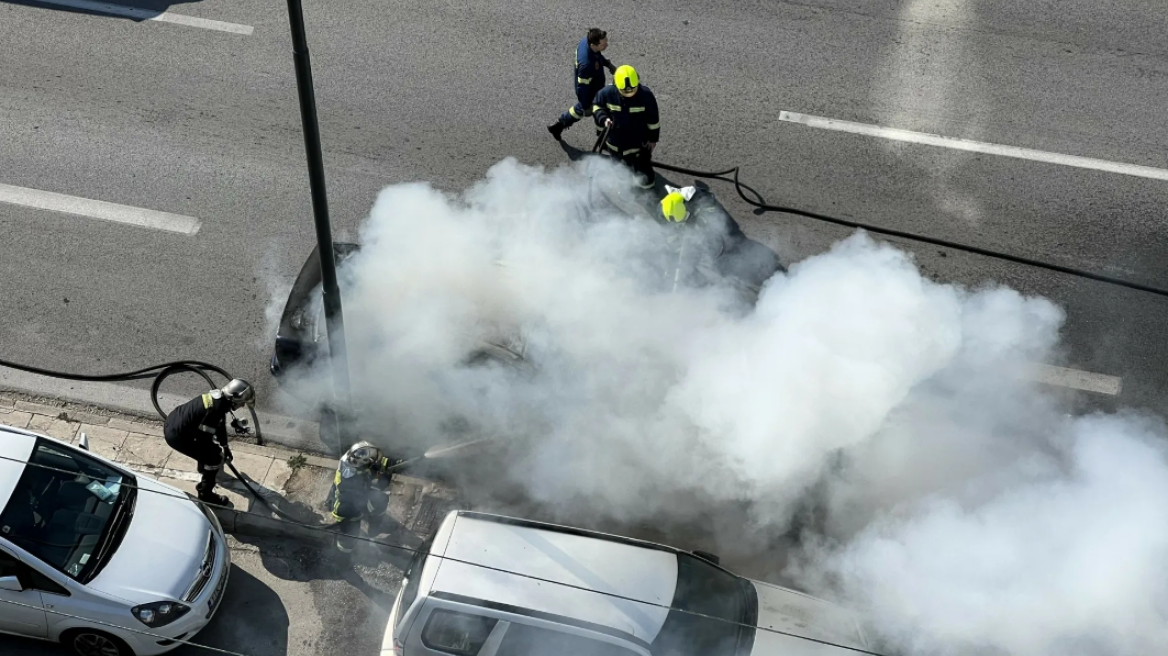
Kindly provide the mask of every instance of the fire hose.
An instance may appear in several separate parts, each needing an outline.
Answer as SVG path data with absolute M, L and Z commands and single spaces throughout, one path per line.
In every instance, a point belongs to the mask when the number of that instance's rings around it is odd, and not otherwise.
M 175 361 L 124 373 L 101 375 L 88 375 L 54 371 L 8 361 L 0 360 L 0 366 L 52 378 L 89 382 L 116 382 L 142 380 L 153 377 L 150 393 L 152 405 L 164 422 L 169 414 L 162 409 L 159 399 L 160 387 L 167 378 L 177 373 L 190 372 L 200 376 L 212 388 L 218 387 L 208 372 L 217 374 L 228 380 L 233 378 L 226 370 L 208 363 L 190 360 Z M 310 524 L 279 509 L 253 487 L 248 478 L 228 460 L 225 464 L 253 497 L 278 516 L 295 523 L 317 529 L 335 528 L 340 525 L 334 523 Z M 425 460 L 448 457 L 466 448 L 489 440 L 485 437 L 452 445 L 432 448 L 420 456 L 403 460 L 385 469 L 383 473 L 395 472 Z M 254 407 L 248 406 L 258 445 L 264 445 L 261 427 Z M 239 434 L 248 434 L 247 422 L 238 420 L 232 411 L 232 426 Z
M 212 388 L 218 387 L 208 372 L 220 375 L 229 381 L 233 377 L 222 368 L 208 363 L 190 360 L 184 360 L 166 363 L 129 372 L 103 375 L 88 375 L 54 371 L 2 360 L 0 366 L 43 376 L 67 380 L 90 382 L 114 382 L 143 380 L 153 377 L 150 393 L 152 404 L 159 416 L 165 421 L 168 413 L 162 409 L 159 399 L 160 385 L 169 377 L 178 373 L 188 372 L 197 374 Z M 231 461 L 227 461 L 226 465 L 252 496 L 273 512 L 283 518 L 303 525 L 301 520 L 289 515 L 273 505 L 252 486 L 247 477 L 238 470 Z M 261 427 L 254 407 L 249 407 L 257 441 L 260 446 L 264 444 Z M 239 433 L 245 434 L 249 432 L 245 423 L 239 421 L 232 412 L 232 427 Z M 314 528 L 325 528 L 334 525 L 330 524 L 320 524 Z
M 702 171 L 654 161 L 652 167 L 705 179 L 722 181 L 732 184 L 740 198 L 755 209 L 755 213 L 777 212 L 800 216 L 845 227 L 864 230 L 872 233 L 919 242 L 970 253 L 1032 267 L 1044 269 L 1168 298 L 1168 289 L 1161 288 L 1088 271 L 946 240 L 864 223 L 785 206 L 768 204 L 760 192 L 740 181 L 740 166 L 718 171 Z M 606 127 L 591 151 L 597 154 L 608 137 L 610 127 Z

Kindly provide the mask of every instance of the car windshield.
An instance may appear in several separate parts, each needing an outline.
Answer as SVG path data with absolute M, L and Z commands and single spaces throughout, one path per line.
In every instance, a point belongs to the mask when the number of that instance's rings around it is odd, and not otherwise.
M 134 478 L 109 467 L 81 452 L 43 439 L 38 439 L 35 449 L 9 501 L 0 516 L 0 531 L 7 539 L 66 575 L 84 582 L 95 576 L 102 563 L 112 551 L 128 523 L 128 510 L 133 508 Z
M 684 553 L 678 553 L 678 580 L 672 606 L 660 633 L 651 645 L 652 654 L 666 656 L 694 655 L 711 656 L 734 656 L 747 653 L 753 641 L 754 623 L 757 616 L 757 599 L 749 582 L 703 560 Z

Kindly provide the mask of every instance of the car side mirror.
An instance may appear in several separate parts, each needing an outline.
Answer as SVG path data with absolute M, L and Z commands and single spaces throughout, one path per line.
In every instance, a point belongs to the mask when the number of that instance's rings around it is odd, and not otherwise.
M 79 436 L 78 443 L 78 447 L 86 451 L 90 451 L 90 446 L 89 441 L 87 435 L 82 431 Z
M 0 578 L 0 590 L 15 592 L 20 592 L 24 590 L 24 586 L 20 582 L 17 576 L 4 576 Z

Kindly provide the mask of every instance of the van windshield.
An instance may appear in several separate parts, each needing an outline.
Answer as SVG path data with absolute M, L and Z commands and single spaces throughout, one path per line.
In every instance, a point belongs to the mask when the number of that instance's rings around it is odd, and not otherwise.
M 125 532 L 134 504 L 136 481 L 133 477 L 114 469 L 79 451 L 41 438 L 38 442 L 0 518 L 0 530 L 7 539 L 69 577 L 84 582 L 94 578 Z
M 757 616 L 757 597 L 749 582 L 703 560 L 685 553 L 678 553 L 678 580 L 671 608 L 661 631 L 651 645 L 653 655 L 670 656 L 740 656 L 748 654 L 753 643 L 754 626 Z

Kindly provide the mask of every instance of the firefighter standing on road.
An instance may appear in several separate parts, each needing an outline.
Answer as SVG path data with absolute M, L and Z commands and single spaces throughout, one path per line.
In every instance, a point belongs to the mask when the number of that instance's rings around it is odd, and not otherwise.
M 220 389 L 215 389 L 196 397 L 174 409 L 166 418 L 164 429 L 164 438 L 167 444 L 176 451 L 195 460 L 202 479 L 196 486 L 198 500 L 223 506 L 230 505 L 227 497 L 214 492 L 218 475 L 224 462 L 231 462 L 232 458 L 226 431 L 226 417 L 231 411 L 254 405 L 255 394 L 251 384 L 239 379 L 233 379 Z M 233 426 L 240 430 L 242 426 L 233 420 Z
M 562 114 L 556 122 L 548 126 L 548 130 L 557 141 L 561 140 L 562 132 L 583 118 L 591 116 L 594 97 L 606 85 L 605 69 L 612 72 L 617 69 L 602 53 L 608 46 L 607 33 L 599 28 L 591 28 L 584 39 L 579 42 L 576 54 L 574 74 L 577 103 Z
M 341 457 L 327 501 L 328 507 L 338 526 L 336 545 L 340 551 L 347 553 L 352 551 L 356 536 L 360 534 L 361 520 L 366 513 L 379 514 L 385 511 L 388 505 L 388 496 L 385 492 L 391 481 L 391 469 L 402 461 L 385 457 L 378 448 L 369 442 L 362 441 L 355 444 Z
M 652 152 L 659 140 L 660 120 L 656 98 L 648 87 L 640 84 L 638 75 L 632 66 L 622 65 L 614 72 L 614 83 L 603 88 L 594 98 L 593 115 L 597 127 L 610 128 L 604 145 L 609 154 L 632 168 L 638 175 L 638 184 L 643 188 L 653 188 L 655 180 L 655 173 L 652 166 Z

